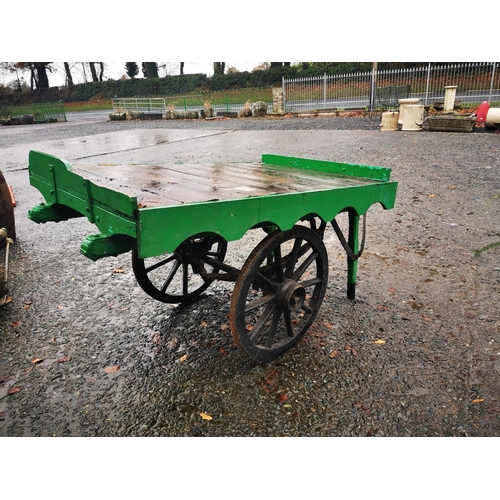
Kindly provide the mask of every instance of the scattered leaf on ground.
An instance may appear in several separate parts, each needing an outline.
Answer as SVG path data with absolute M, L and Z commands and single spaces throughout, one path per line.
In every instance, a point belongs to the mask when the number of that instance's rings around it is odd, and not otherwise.
M 346 343 L 344 349 L 349 352 L 349 351 L 354 355 L 356 356 L 357 354 L 357 350 L 353 347 L 347 344 Z
M 472 403 L 480 403 L 485 401 L 484 398 L 479 398 L 472 400 Z
M 25 301 L 24 304 L 23 308 L 26 309 L 27 309 L 31 306 L 32 302 L 30 301 Z
M 432 318 L 429 316 L 425 314 L 421 314 L 421 317 L 426 321 L 432 321 Z
M 174 337 L 167 343 L 167 348 L 170 350 L 174 350 L 178 343 L 178 339 Z
M 394 295 L 395 294 L 397 290 L 395 288 L 391 287 L 390 288 L 389 286 L 388 291 L 391 295 Z
M 35 358 L 37 357 L 31 359 L 31 361 L 32 364 L 37 364 L 42 362 L 43 360 L 43 358 Z
M 382 339 L 378 339 L 372 342 L 375 344 L 385 344 L 386 342 L 386 340 Z
M 329 322 L 324 322 L 324 324 L 327 328 L 331 330 L 332 328 L 333 330 L 333 324 Z
M 201 412 L 200 415 L 202 419 L 207 420 L 211 420 L 214 418 L 208 414 L 207 414 L 203 412 Z
M 160 333 L 159 332 L 155 332 L 151 334 L 151 339 L 153 342 L 154 343 L 160 343 L 162 339 L 162 337 Z
M 12 323 L 13 328 L 14 327 L 18 327 L 20 325 L 20 321 L 16 321 Z
M 7 392 L 7 394 L 11 395 L 12 394 L 16 394 L 14 393 L 20 392 L 21 389 L 18 387 L 11 387 Z
M 283 402 L 288 400 L 288 396 L 287 395 L 282 393 L 278 395 L 278 400 L 279 402 Z
M 121 368 L 117 365 L 113 365 L 115 366 L 109 366 L 104 368 L 104 371 L 107 373 L 114 373 L 116 372 Z
M 125 273 L 125 270 L 120 268 L 116 268 L 112 271 L 114 271 L 114 273 Z
M 329 356 L 330 358 L 334 358 L 338 355 L 338 351 L 337 350 L 333 350 L 335 351 L 330 352 Z
M 229 330 L 230 326 L 229 328 L 229 325 L 226 324 L 222 324 L 221 326 L 221 330 L 224 332 L 228 330 Z
M 189 355 L 185 354 L 183 356 L 182 355 L 180 359 L 179 357 L 179 361 L 181 362 L 184 362 L 187 358 L 188 356 Z
M 67 362 L 71 360 L 71 357 L 67 356 L 68 357 L 64 357 L 57 360 L 57 363 L 60 363 Z
M 202 320 L 201 326 L 206 327 L 208 326 L 207 322 L 203 321 Z
M 275 370 L 271 370 L 266 374 L 265 379 L 267 384 L 272 385 L 277 380 L 279 376 L 279 372 Z
M 387 311 L 388 309 L 388 307 L 380 304 L 378 304 L 377 303 L 376 308 L 382 311 Z

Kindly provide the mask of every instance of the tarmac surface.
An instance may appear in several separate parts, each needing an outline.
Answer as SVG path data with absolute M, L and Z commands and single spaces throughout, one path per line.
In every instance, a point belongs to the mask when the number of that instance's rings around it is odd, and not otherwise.
M 352 436 L 498 436 L 500 432 L 500 314 L 498 308 L 500 284 L 500 134 L 481 130 L 470 133 L 381 131 L 365 117 L 340 118 L 230 119 L 209 121 L 113 122 L 102 120 L 0 128 L 0 168 L 14 192 L 17 240 L 11 248 L 10 302 L 0 309 L 0 436 L 292 436 L 329 437 Z M 329 256 L 329 282 L 326 296 L 315 323 L 299 345 L 267 365 L 254 362 L 235 346 L 227 325 L 231 285 L 217 282 L 195 303 L 176 307 L 152 300 L 136 283 L 128 254 L 93 262 L 79 253 L 81 241 L 98 230 L 85 219 L 38 225 L 27 219 L 27 211 L 44 200 L 29 183 L 27 162 L 30 149 L 53 154 L 75 164 L 232 161 L 257 162 L 267 153 L 388 167 L 399 184 L 395 208 L 387 211 L 376 205 L 368 211 L 365 253 L 360 257 L 356 301 L 346 299 L 346 258 L 330 226 L 324 240 Z M 252 230 L 244 239 L 228 244 L 228 263 L 241 266 L 263 234 Z

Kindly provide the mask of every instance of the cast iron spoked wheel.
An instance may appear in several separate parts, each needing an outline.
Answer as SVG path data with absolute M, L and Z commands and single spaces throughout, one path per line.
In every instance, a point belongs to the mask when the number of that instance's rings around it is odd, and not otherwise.
M 232 335 L 241 349 L 258 361 L 269 361 L 281 355 L 298 343 L 315 319 L 326 290 L 328 275 L 328 260 L 326 250 L 322 240 L 315 231 L 304 226 L 296 226 L 287 231 L 275 231 L 262 240 L 255 248 L 246 261 L 236 282 L 232 296 L 230 310 L 230 320 Z
M 204 258 L 208 257 L 222 263 L 227 249 L 227 241 L 216 235 L 190 239 L 185 241 L 171 254 L 153 258 L 143 259 L 138 257 L 137 251 L 132 251 L 132 264 L 134 273 L 138 283 L 146 293 L 157 300 L 168 303 L 174 303 L 189 302 L 193 300 L 209 287 L 213 280 L 204 278 L 199 274 L 202 269 L 208 273 L 217 273 L 218 269 L 204 263 Z

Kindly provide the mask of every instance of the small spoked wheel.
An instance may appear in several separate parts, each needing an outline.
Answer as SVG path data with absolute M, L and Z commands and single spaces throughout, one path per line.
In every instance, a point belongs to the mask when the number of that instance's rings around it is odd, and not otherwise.
M 255 248 L 246 261 L 236 282 L 231 300 L 230 315 L 231 331 L 236 342 L 247 354 L 260 361 L 268 361 L 281 355 L 298 343 L 313 322 L 317 314 L 326 290 L 328 275 L 328 262 L 326 250 L 322 240 L 315 231 L 304 226 L 298 225 L 287 231 L 275 231 L 262 240 Z
M 138 283 L 145 292 L 156 300 L 168 303 L 180 303 L 192 301 L 208 288 L 214 279 L 202 277 L 201 273 L 217 273 L 218 269 L 206 263 L 204 259 L 208 257 L 222 263 L 225 257 L 228 243 L 221 237 L 217 235 L 202 237 L 185 240 L 172 254 L 152 258 L 144 259 L 138 257 L 137 251 L 132 251 L 132 264 L 134 273 Z

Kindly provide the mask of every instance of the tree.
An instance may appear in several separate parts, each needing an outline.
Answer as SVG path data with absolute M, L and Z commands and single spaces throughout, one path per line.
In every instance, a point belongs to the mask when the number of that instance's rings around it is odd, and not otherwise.
M 74 85 L 73 79 L 71 73 L 70 67 L 68 62 L 64 62 L 64 67 L 66 75 L 66 80 L 67 84 L 69 87 L 73 87 Z
M 183 75 L 184 73 L 184 62 L 180 62 L 180 75 Z
M 158 72 L 158 64 L 155 62 L 143 62 L 142 65 L 142 69 L 144 77 L 149 78 L 157 78 L 159 77 Z
M 92 77 L 92 81 L 95 82 L 99 81 L 97 74 L 97 72 L 95 66 L 95 62 L 90 62 L 88 63 L 90 68 Z
M 262 63 L 255 67 L 254 67 L 252 71 L 256 71 L 267 70 L 270 68 L 270 63 L 268 62 L 262 62 Z
M 215 62 L 213 63 L 214 67 L 214 75 L 223 75 L 225 70 L 225 63 L 223 62 Z
M 126 72 L 126 74 L 130 77 L 128 78 L 134 79 L 136 75 L 137 76 L 139 72 L 139 68 L 136 62 L 126 62 L 125 68 Z
M 31 87 L 33 90 L 33 85 L 35 85 L 37 89 L 45 88 L 49 88 L 49 84 L 47 72 L 52 70 L 49 62 L 17 62 L 16 64 L 18 68 L 22 70 L 26 70 L 30 71 L 31 79 Z

